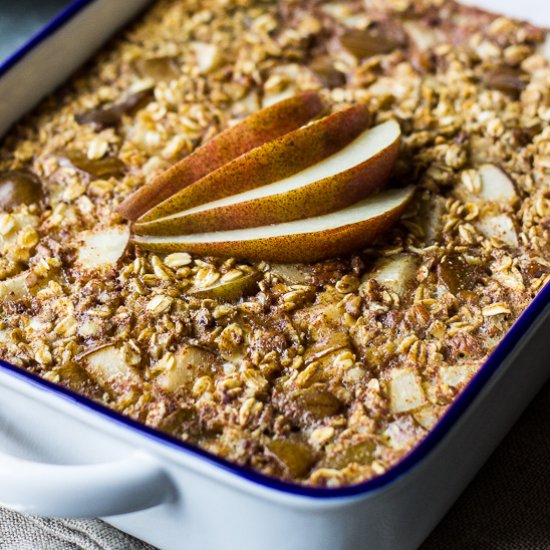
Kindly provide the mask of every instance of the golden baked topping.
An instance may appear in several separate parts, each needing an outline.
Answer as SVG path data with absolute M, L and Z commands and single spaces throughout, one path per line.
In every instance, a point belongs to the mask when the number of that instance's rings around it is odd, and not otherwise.
M 75 115 L 75 120 L 80 124 L 89 124 L 93 125 L 99 130 L 120 124 L 122 118 L 125 114 L 129 114 L 143 106 L 153 98 L 152 88 L 147 88 L 137 92 L 129 94 L 111 105 L 92 109 Z

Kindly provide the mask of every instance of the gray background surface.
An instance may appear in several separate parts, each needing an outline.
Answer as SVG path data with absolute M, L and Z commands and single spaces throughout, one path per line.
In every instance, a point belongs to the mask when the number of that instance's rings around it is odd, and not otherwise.
M 42 27 L 45 22 L 49 20 L 65 6 L 71 2 L 64 0 L 0 0 L 0 64 L 15 49 L 23 44 L 27 38 Z
M 550 550 L 550 385 L 547 385 L 449 513 L 424 544 L 421 550 L 509 550 Z M 147 547 L 97 520 L 71 521 L 57 521 L 28 518 L 0 509 L 0 550 L 75 550 L 79 549 L 110 550 L 143 549 Z M 17 47 L 69 2 L 65 0 L 0 0 L 0 63 Z

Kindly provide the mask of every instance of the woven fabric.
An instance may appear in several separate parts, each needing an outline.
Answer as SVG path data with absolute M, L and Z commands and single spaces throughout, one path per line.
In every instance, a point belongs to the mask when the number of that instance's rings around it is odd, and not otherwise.
M 527 410 L 511 432 L 448 514 L 423 545 L 421 550 L 550 550 L 550 407 L 550 385 L 547 385 Z M 31 517 L 0 509 L 0 550 L 155 550 L 151 547 L 97 520 L 55 520 Z
M 523 415 L 510 433 L 485 465 L 465 492 L 424 544 L 421 550 L 550 550 L 550 384 L 547 384 Z
M 155 550 L 153 547 L 123 533 L 99 520 L 50 519 L 27 516 L 0 508 L 0 550 Z

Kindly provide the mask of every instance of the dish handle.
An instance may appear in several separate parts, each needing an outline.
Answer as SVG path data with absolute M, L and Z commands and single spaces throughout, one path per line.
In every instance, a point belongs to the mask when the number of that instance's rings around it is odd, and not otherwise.
M 20 512 L 51 517 L 102 517 L 128 513 L 146 509 L 157 505 L 170 499 L 173 494 L 173 486 L 168 476 L 154 460 L 144 452 L 136 451 L 126 458 L 106 463 L 79 465 L 60 465 L 34 462 L 9 455 L 0 452 L 0 505 Z

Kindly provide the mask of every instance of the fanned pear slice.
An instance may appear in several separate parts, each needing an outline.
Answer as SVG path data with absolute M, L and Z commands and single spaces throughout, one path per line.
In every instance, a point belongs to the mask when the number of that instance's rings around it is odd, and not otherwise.
M 160 252 L 186 251 L 197 254 L 227 257 L 236 257 L 279 262 L 306 263 L 343 255 L 365 246 L 382 233 L 388 230 L 398 219 L 413 195 L 414 188 L 409 187 L 401 189 L 393 189 L 372 196 L 344 209 L 320 216 L 275 225 L 244 229 L 187 235 L 163 236 L 134 236 L 134 242 L 144 249 Z
M 269 184 L 288 177 L 320 162 L 343 148 L 369 127 L 371 118 L 367 105 L 359 104 L 325 117 L 307 126 L 298 129 L 252 150 L 187 187 L 146 213 L 138 221 L 143 222 L 156 220 L 207 203 Z
M 237 124 L 225 130 L 160 175 L 150 183 L 139 189 L 118 206 L 118 210 L 121 215 L 130 220 L 135 220 L 159 203 L 206 175 L 250 150 L 298 128 L 317 116 L 324 108 L 324 104 L 320 96 L 315 92 L 304 92 L 284 100 L 249 116 Z
M 400 128 L 397 122 L 391 120 L 373 128 L 365 130 L 354 140 L 341 150 L 304 170 L 280 181 L 212 202 L 152 222 L 135 224 L 136 233 L 165 235 L 227 230 L 268 225 L 321 215 L 347 207 L 380 190 L 388 180 L 396 160 L 399 149 Z

